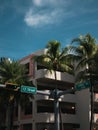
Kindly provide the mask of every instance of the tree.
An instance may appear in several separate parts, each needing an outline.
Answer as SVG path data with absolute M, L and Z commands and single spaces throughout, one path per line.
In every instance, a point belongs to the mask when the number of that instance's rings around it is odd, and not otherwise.
M 23 84 L 27 84 L 27 80 L 28 82 L 26 75 L 26 70 L 25 66 L 20 64 L 18 61 L 14 61 L 14 60 L 12 61 L 6 58 L 1 58 L 0 65 L 0 75 L 1 79 L 0 83 L 4 83 L 2 84 L 8 83 L 12 83 L 12 85 L 14 84 L 19 86 Z M 5 108 L 7 112 L 7 108 L 8 109 L 9 117 L 8 115 L 9 125 L 8 123 L 9 127 L 8 125 L 9 128 L 7 129 L 12 130 L 13 124 L 13 107 L 15 102 L 20 103 L 22 106 L 25 102 L 26 103 L 27 100 L 29 100 L 29 96 L 25 96 L 24 94 L 21 94 L 17 91 L 12 90 L 12 88 L 9 89 L 11 90 L 1 89 L 0 98 L 0 100 L 1 106 Z M 23 101 L 23 97 L 24 98 L 24 102 L 20 102 Z M 11 88 L 11 85 L 10 86 Z
M 71 60 L 71 56 L 73 55 L 69 54 L 69 48 L 67 47 L 61 50 L 61 46 L 60 42 L 56 41 L 51 41 L 47 43 L 46 50 L 47 48 L 46 54 L 41 55 L 39 56 L 35 56 L 33 59 L 39 63 L 45 66 L 50 72 L 53 71 L 54 71 L 55 79 L 56 80 L 57 80 L 56 77 L 56 71 L 67 72 L 71 74 L 75 73 L 74 72 L 73 70 L 73 66 Z
M 77 70 L 78 70 L 76 78 L 76 82 L 81 82 L 85 80 L 89 79 L 91 83 L 91 89 L 90 87 L 91 95 L 91 119 L 90 126 L 90 130 L 92 130 L 93 126 L 92 123 L 93 125 L 93 82 L 92 78 L 93 80 L 94 71 L 94 67 L 97 68 L 95 67 L 97 62 L 98 62 L 96 59 L 96 61 L 97 61 L 96 63 L 95 61 L 95 55 L 98 59 L 97 55 L 98 57 L 97 53 L 98 55 L 97 51 L 98 53 L 98 47 L 97 47 L 95 38 L 94 38 L 89 34 L 84 35 L 86 36 L 80 36 L 79 38 L 73 39 L 72 43 L 78 43 L 76 44 L 75 45 L 75 53 L 77 53 L 79 55 L 80 59 L 79 58 L 78 63 L 76 69 Z
M 69 47 L 67 47 L 61 50 L 61 46 L 60 42 L 53 40 L 55 41 L 49 41 L 46 47 L 47 51 L 45 52 L 47 53 L 39 56 L 36 56 L 32 59 L 43 65 L 48 70 L 52 73 L 53 71 L 55 78 L 56 81 L 57 79 L 56 71 L 66 72 L 72 74 L 74 74 L 74 70 L 72 62 L 72 54 L 69 53 Z M 52 96 L 54 96 L 54 102 L 56 108 L 57 106 L 59 102 L 58 103 L 57 90 L 58 92 L 57 88 L 57 84 L 56 84 L 54 92 L 56 93 Z M 59 124 L 58 126 L 59 118 L 57 110 L 58 112 L 58 108 L 56 111 L 55 109 L 55 122 L 57 126 L 56 125 L 56 130 L 59 130 Z

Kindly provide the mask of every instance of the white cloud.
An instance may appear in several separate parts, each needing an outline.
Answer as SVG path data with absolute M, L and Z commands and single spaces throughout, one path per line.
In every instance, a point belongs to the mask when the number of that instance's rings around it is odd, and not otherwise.
M 26 15 L 24 21 L 28 24 L 26 25 L 33 26 L 41 26 L 47 24 L 52 24 L 56 22 L 57 22 L 59 16 L 60 19 L 60 16 L 58 15 L 62 14 L 63 16 L 63 14 L 62 10 L 56 10 L 49 12 L 44 12 L 34 13 L 32 9 L 30 10 L 29 11 Z
M 25 17 L 25 19 L 24 19 L 27 24 L 27 25 L 32 26 L 38 26 L 40 24 L 47 24 L 50 20 L 50 16 L 49 18 L 46 14 L 40 15 L 42 14 L 34 14 L 33 15 L 32 10 L 30 10 Z
M 32 0 L 32 4 L 33 3 L 29 10 L 26 13 L 24 20 L 27 25 L 33 27 L 37 27 L 49 24 L 54 24 L 58 23 L 62 21 L 64 17 L 71 17 L 69 16 L 73 14 L 69 11 L 67 11 L 65 7 L 67 7 L 69 4 L 70 3 L 65 0 L 59 0 L 61 1 L 57 0 Z

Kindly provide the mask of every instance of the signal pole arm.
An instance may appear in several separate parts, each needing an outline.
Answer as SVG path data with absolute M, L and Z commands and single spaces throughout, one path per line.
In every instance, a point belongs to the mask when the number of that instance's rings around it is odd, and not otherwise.
M 76 91 L 76 90 L 77 89 L 73 88 L 68 90 L 62 91 L 57 90 L 57 97 L 60 98 L 60 96 L 70 93 L 72 93 Z M 55 96 L 55 91 L 48 92 L 42 91 L 37 90 L 37 94 L 49 96 L 53 98 L 55 98 L 55 97 L 54 94 Z
M 50 92 L 46 92 L 37 90 L 37 94 L 49 96 L 50 94 Z
M 5 88 L 7 86 L 4 84 L 0 84 L 0 88 L 1 87 Z
M 58 98 L 59 97 L 66 94 L 75 92 L 77 90 L 74 88 L 70 89 L 64 91 L 60 91 L 58 94 Z

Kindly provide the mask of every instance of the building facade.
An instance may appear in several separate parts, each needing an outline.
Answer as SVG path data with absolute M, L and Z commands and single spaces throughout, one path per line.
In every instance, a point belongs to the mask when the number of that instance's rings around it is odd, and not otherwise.
M 33 99 L 30 99 L 30 103 L 23 109 L 19 106 L 16 105 L 14 111 L 14 129 L 19 130 L 54 130 L 54 100 L 50 97 L 46 95 L 36 94 L 34 96 L 33 94 Z M 61 120 L 60 127 L 61 127 L 65 130 L 89 130 L 90 128 L 90 92 L 89 87 L 88 89 L 84 89 L 80 91 L 72 92 L 69 93 L 62 96 L 59 100 L 60 108 L 59 107 L 60 122 Z M 52 91 L 55 89 L 55 85 L 60 91 L 65 91 L 74 87 L 74 76 L 71 75 L 67 73 L 63 73 L 58 71 L 56 72 L 57 76 L 57 81 L 55 81 L 55 77 L 53 73 L 51 73 L 42 65 L 35 63 L 31 60 L 34 55 L 40 55 L 46 53 L 46 50 L 41 50 L 23 58 L 20 61 L 21 64 L 25 64 L 28 69 L 28 75 L 30 80 L 34 85 L 34 87 L 37 87 L 37 90 L 48 92 Z M 94 125 L 96 129 L 94 130 L 97 130 L 98 114 L 98 96 L 97 92 L 98 92 L 97 86 L 95 87 L 94 100 Z

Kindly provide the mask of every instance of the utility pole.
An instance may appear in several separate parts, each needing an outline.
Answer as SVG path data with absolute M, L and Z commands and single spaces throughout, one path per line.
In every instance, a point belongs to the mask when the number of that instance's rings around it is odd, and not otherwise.
M 59 110 L 59 100 L 61 96 L 69 93 L 74 92 L 77 90 L 73 88 L 68 90 L 63 91 L 57 90 L 59 89 L 55 89 L 50 92 L 38 91 L 37 89 L 37 94 L 44 95 L 46 95 L 53 99 L 54 99 L 54 120 L 55 126 L 55 130 L 60 130 L 60 123 Z

